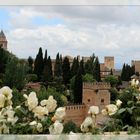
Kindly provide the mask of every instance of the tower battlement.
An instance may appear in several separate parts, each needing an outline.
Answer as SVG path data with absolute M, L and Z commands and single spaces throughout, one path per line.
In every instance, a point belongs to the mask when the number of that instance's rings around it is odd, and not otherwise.
M 97 82 L 89 83 L 91 82 L 86 82 L 84 83 L 83 84 L 83 89 L 87 89 L 98 90 L 109 90 L 110 88 L 110 84 L 109 83 L 101 82 Z

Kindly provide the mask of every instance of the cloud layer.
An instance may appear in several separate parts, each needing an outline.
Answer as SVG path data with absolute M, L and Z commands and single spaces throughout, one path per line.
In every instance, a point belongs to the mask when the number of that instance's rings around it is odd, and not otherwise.
M 6 7 L 8 19 L 7 26 L 8 30 L 6 33 L 9 42 L 8 49 L 21 58 L 28 58 L 28 56 L 35 57 L 38 51 L 39 46 L 43 48 L 43 50 L 47 49 L 49 54 L 54 59 L 56 54 L 58 51 L 64 55 L 70 55 L 74 56 L 78 55 L 85 56 L 89 56 L 93 53 L 99 57 L 102 62 L 104 56 L 115 56 L 116 62 L 116 66 L 119 67 L 125 62 L 129 62 L 133 59 L 140 59 L 140 6 L 31 6 L 23 6 L 21 7 Z

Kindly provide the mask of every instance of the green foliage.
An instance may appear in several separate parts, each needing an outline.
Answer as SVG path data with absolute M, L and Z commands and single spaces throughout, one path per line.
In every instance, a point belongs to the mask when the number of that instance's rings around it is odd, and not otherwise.
M 100 73 L 100 64 L 98 58 L 99 57 L 95 57 L 94 53 L 90 58 L 85 64 L 85 73 L 87 73 L 93 75 L 93 76 L 95 79 L 95 80 L 99 82 L 101 80 Z
M 28 73 L 31 74 L 33 73 L 33 59 L 30 55 L 28 59 L 28 66 L 29 68 Z
M 83 58 L 80 62 L 80 64 L 79 68 L 81 72 L 82 75 L 86 74 L 85 73 L 84 63 Z
M 98 58 L 99 57 L 96 57 L 93 65 L 93 76 L 95 79 L 95 80 L 99 82 L 100 80 L 101 82 L 100 71 L 100 64 Z
M 72 132 L 77 133 L 78 132 L 78 128 L 74 122 L 72 121 L 68 121 L 68 122 L 64 124 L 64 126 L 63 133 L 67 133 L 68 135 L 72 130 Z
M 12 88 L 14 87 L 20 90 L 24 88 L 22 87 L 24 87 L 26 82 L 25 80 L 25 76 L 27 72 L 27 68 L 26 64 L 19 62 L 18 59 L 17 59 L 13 57 L 13 58 L 10 59 L 7 64 L 6 67 L 4 82 L 4 84 Z
M 131 78 L 130 78 L 134 73 L 135 75 L 135 68 L 133 65 L 132 67 L 129 65 L 124 63 L 121 74 L 121 80 L 124 81 L 130 81 Z
M 116 88 L 112 88 L 109 90 L 111 97 L 111 101 L 115 101 L 119 95 L 119 94 Z
M 95 82 L 95 78 L 94 80 L 93 75 L 86 73 L 87 74 L 83 75 L 82 80 L 83 78 L 83 82 Z
M 24 93 L 20 92 L 15 88 L 13 88 L 13 93 L 12 91 L 13 97 L 12 96 L 13 107 L 15 107 L 19 105 L 24 101 L 23 94 Z
M 62 75 L 62 56 L 59 56 L 59 52 L 56 56 L 55 64 L 54 69 L 54 77 L 61 77 Z
M 63 61 L 62 67 L 63 75 L 62 73 L 64 85 L 67 87 L 69 86 L 71 74 L 70 71 L 70 65 L 69 60 L 66 56 Z
M 43 69 L 43 63 L 44 65 L 43 61 L 43 57 L 42 48 L 39 48 L 39 51 L 36 57 L 34 64 L 34 73 L 37 74 L 39 82 L 41 80 Z
M 44 63 L 43 77 L 43 81 L 46 82 L 51 82 L 53 79 L 52 66 L 51 57 L 49 56 L 45 64 Z
M 5 71 L 6 64 L 7 62 L 9 57 L 11 56 L 9 52 L 7 51 L 6 51 L 0 47 L 0 73 L 4 73 Z
M 58 107 L 63 106 L 64 106 L 65 102 L 66 104 L 65 99 L 64 101 L 62 95 L 64 94 L 62 94 L 58 92 L 57 92 L 55 88 L 50 87 L 46 90 L 45 86 L 44 88 L 43 86 L 39 91 L 35 92 L 37 93 L 37 96 L 39 100 L 40 101 L 44 99 L 48 99 L 48 97 L 52 95 L 57 102 Z
M 27 82 L 37 82 L 38 78 L 36 74 L 27 74 L 26 77 Z
M 80 69 L 75 77 L 74 86 L 73 91 L 74 99 L 74 103 L 82 103 L 82 86 L 83 82 L 82 79 L 82 75 L 80 71 Z
M 118 85 L 118 80 L 115 76 L 111 75 L 110 75 L 106 77 L 105 77 L 104 81 L 110 83 L 111 87 L 116 87 L 117 83 Z
M 71 77 L 72 77 L 77 74 L 78 71 L 77 71 L 79 68 L 79 62 L 78 57 L 76 58 L 74 58 L 71 68 Z
M 56 88 L 56 91 L 62 93 L 64 93 L 65 89 L 65 87 L 63 83 L 63 79 L 62 76 L 58 76 L 60 77 L 54 77 L 54 79 L 52 83 L 52 87 Z

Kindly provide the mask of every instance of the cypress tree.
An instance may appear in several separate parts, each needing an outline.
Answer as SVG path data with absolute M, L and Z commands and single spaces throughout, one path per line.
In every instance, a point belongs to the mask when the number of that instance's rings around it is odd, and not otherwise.
M 62 56 L 60 59 L 59 52 L 56 56 L 55 64 L 54 69 L 54 75 L 55 77 L 59 77 L 62 76 Z
M 50 56 L 49 56 L 44 66 L 43 75 L 43 81 L 46 82 L 51 82 L 53 79 L 52 66 L 52 64 Z
M 79 68 L 81 72 L 82 75 L 85 75 L 84 63 L 83 58 L 80 62 Z
M 43 57 L 42 48 L 39 48 L 39 51 L 36 57 L 34 65 L 34 73 L 37 74 L 39 82 L 41 80 L 43 69 Z
M 101 82 L 100 71 L 100 64 L 97 56 L 94 62 L 93 69 L 93 76 L 95 79 L 95 80 L 99 82 L 100 80 Z
M 124 81 L 125 81 L 126 77 L 125 76 L 125 71 L 126 67 L 125 69 L 125 64 L 124 62 L 121 74 L 121 80 Z
M 33 59 L 30 55 L 28 59 L 28 64 L 29 68 L 28 73 L 31 74 L 33 73 Z
M 74 97 L 74 103 L 82 103 L 82 84 L 83 84 L 81 71 L 79 68 L 77 75 L 75 76 L 74 87 L 73 91 Z
M 66 56 L 63 61 L 62 68 L 63 73 L 62 74 L 63 77 L 63 81 L 66 87 L 67 85 L 67 88 L 70 82 L 70 75 L 71 77 L 70 69 L 70 65 L 69 60 Z
M 43 62 L 45 66 L 46 62 L 47 64 L 47 50 L 45 50 L 45 54 Z
M 72 77 L 77 74 L 77 70 L 79 69 L 79 62 L 78 57 L 76 58 L 74 58 L 71 68 L 71 77 Z

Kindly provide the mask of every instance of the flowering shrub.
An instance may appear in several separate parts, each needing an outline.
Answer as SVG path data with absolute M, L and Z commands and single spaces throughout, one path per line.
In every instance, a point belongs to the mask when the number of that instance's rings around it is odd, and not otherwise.
M 31 92 L 28 96 L 25 94 L 23 95 L 25 99 L 22 103 L 14 108 L 13 106 L 12 108 L 12 90 L 8 87 L 6 86 L 0 89 L 0 134 L 34 134 L 39 133 L 48 134 L 46 133 L 54 134 L 58 134 L 62 133 L 63 129 L 63 124 L 62 124 L 64 116 L 65 116 L 65 109 L 64 107 L 56 108 L 57 107 L 57 103 L 53 96 L 49 96 L 49 98 L 43 100 L 39 103 L 38 99 L 35 92 Z M 56 112 L 55 113 L 55 108 L 56 110 Z
M 116 104 L 111 104 L 106 106 L 106 108 L 102 110 L 102 113 L 105 115 L 111 116 L 110 117 L 109 121 L 105 124 L 104 131 L 128 131 L 128 133 L 139 133 L 140 131 L 140 96 L 139 81 L 134 79 L 130 82 L 131 86 L 130 87 L 126 89 L 121 93 L 120 94 L 119 98 L 116 102 Z
M 96 117 L 99 113 L 99 107 L 97 106 L 92 106 L 90 107 L 88 112 L 89 116 L 87 116 L 81 125 L 81 127 L 80 127 L 82 132 L 85 133 L 90 133 L 97 134 L 98 132 L 98 130 L 96 122 Z

